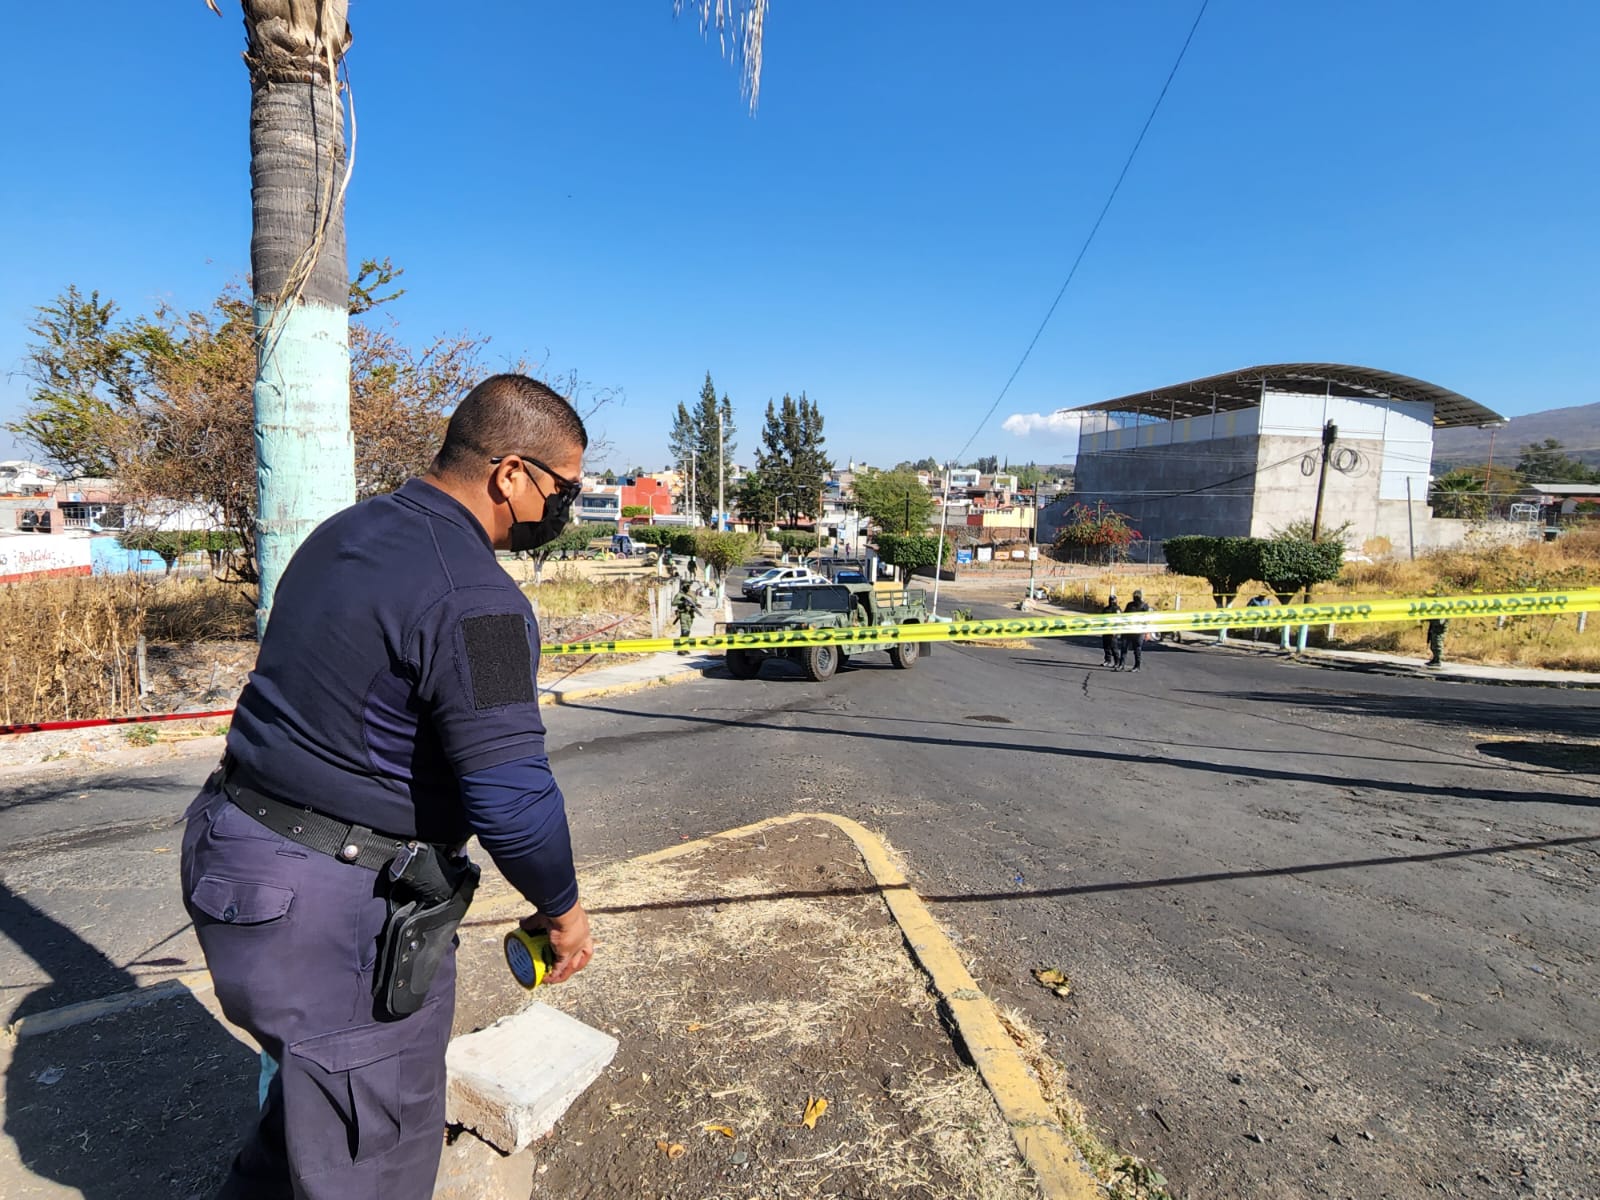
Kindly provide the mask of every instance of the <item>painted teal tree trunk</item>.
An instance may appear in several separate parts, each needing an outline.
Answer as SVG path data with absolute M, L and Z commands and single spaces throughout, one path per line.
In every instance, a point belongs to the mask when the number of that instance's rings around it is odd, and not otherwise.
M 257 632 L 265 632 L 275 587 L 296 548 L 319 522 L 355 501 L 354 458 L 349 414 L 348 277 L 343 208 L 346 163 L 338 65 L 350 43 L 346 0 L 242 0 L 247 36 L 246 60 L 251 82 L 250 138 L 253 211 L 252 276 L 258 359 L 253 398 L 259 501 L 255 538 L 260 574 Z

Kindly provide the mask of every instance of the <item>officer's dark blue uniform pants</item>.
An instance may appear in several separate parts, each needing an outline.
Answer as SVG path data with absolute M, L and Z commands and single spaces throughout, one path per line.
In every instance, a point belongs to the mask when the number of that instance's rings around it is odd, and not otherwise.
M 251 1034 L 279 1064 L 255 1128 L 236 1158 L 220 1196 L 236 1200 L 423 1200 L 432 1193 L 444 1134 L 445 1053 L 454 1012 L 455 963 L 453 950 L 441 964 L 424 1008 L 403 1020 L 378 1021 L 371 991 L 378 939 L 387 908 L 372 870 L 344 864 L 276 835 L 208 786 L 190 807 L 181 863 L 183 890 L 224 1014 Z
M 1133 659 L 1133 669 L 1140 669 L 1142 665 L 1142 642 L 1143 634 L 1122 634 L 1117 659 L 1118 665 L 1124 665 L 1127 657 L 1131 651 Z

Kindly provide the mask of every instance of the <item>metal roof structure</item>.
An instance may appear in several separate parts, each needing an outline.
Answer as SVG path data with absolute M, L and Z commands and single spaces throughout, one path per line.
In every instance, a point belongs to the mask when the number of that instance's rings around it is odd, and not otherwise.
M 1432 403 L 1434 428 L 1473 426 L 1503 422 L 1501 415 L 1453 391 L 1416 378 L 1360 366 L 1326 363 L 1263 364 L 1062 411 L 1130 413 L 1169 420 L 1258 407 L 1263 390 Z

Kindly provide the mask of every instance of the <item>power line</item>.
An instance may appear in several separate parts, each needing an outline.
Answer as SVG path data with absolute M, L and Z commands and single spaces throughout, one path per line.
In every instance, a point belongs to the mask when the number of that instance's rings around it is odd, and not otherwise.
M 1064 281 L 1018 363 L 983 419 L 954 458 L 961 460 L 992 417 L 1030 356 L 1066 292 L 1116 197 L 1178 71 L 1209 4 L 1209 0 L 1203 0 L 1194 21 L 1151 109 L 1102 207 L 1070 268 Z

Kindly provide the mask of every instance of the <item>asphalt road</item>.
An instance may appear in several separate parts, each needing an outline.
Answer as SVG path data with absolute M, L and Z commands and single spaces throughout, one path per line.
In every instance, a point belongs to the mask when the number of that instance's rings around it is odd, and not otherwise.
M 1101 671 L 1098 641 L 1043 640 L 1020 648 L 943 647 L 904 673 L 876 654 L 820 685 L 777 663 L 752 682 L 719 677 L 549 711 L 552 750 L 585 861 L 618 858 L 778 813 L 826 807 L 887 833 L 991 995 L 1026 1014 L 1069 1068 L 1075 1092 L 1112 1141 L 1155 1162 L 1183 1197 L 1600 1195 L 1600 975 L 1594 956 L 1600 845 L 1600 779 L 1539 765 L 1545 739 L 1600 729 L 1600 693 L 1478 686 L 1331 671 L 1205 648 L 1153 648 L 1138 675 Z M 85 997 L 128 974 L 147 979 L 198 965 L 172 890 L 178 836 L 169 826 L 211 764 L 199 759 L 77 787 L 46 783 L 1 798 L 0 1009 L 38 1008 Z M 1047 964 L 1069 975 L 1074 995 L 1063 1002 L 1034 984 L 1028 970 Z

